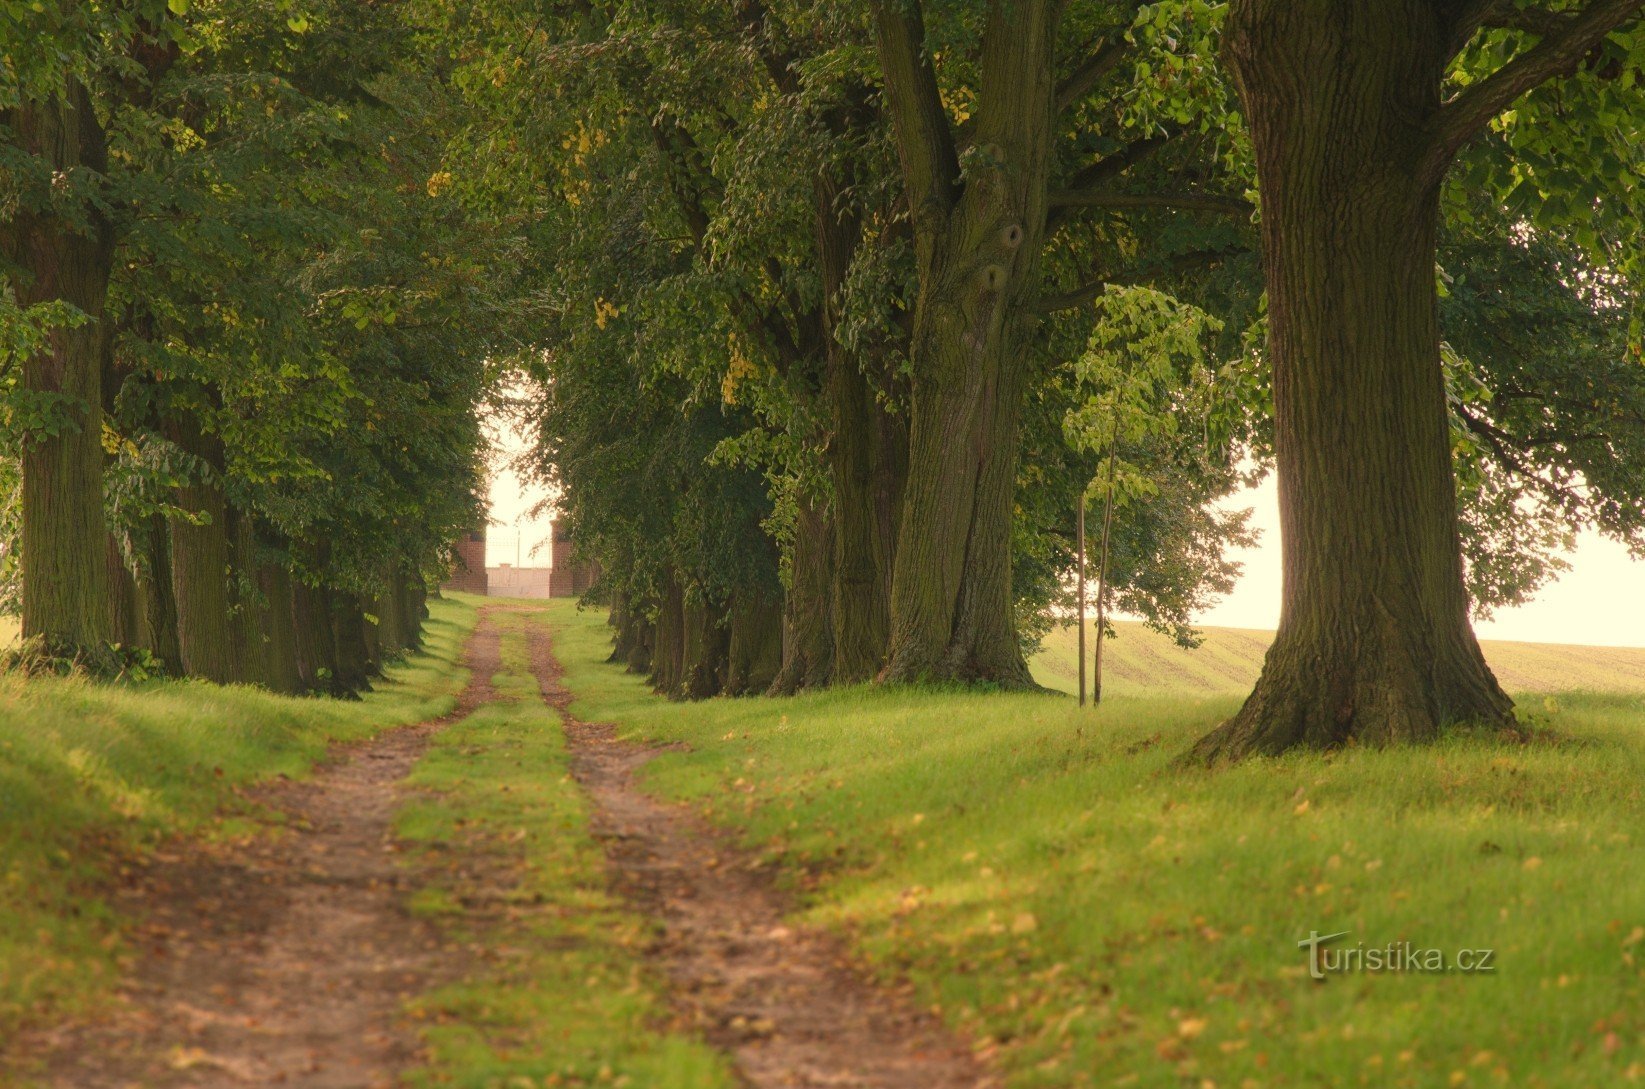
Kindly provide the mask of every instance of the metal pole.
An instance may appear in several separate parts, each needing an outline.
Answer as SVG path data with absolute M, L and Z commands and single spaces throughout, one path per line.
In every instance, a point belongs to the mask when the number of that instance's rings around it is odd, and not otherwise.
M 1100 704 L 1102 689 L 1102 656 L 1106 617 L 1107 591 L 1107 572 L 1111 523 L 1114 499 L 1115 462 L 1118 432 L 1118 416 L 1116 412 L 1108 462 L 1103 525 L 1101 539 L 1098 577 L 1096 643 L 1094 659 L 1093 706 Z
M 1077 560 L 1078 578 L 1077 601 L 1078 639 L 1078 698 L 1080 707 L 1084 707 L 1086 702 L 1086 611 L 1085 510 L 1088 487 L 1080 492 L 1077 514 Z

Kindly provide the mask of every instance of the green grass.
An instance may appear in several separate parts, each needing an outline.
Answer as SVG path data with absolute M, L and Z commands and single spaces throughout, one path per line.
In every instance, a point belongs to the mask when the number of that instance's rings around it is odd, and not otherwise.
M 413 912 L 442 920 L 449 941 L 508 954 L 485 960 L 471 977 L 442 987 L 413 1004 L 411 1014 L 422 1023 L 431 1064 L 411 1080 L 420 1086 L 632 1086 L 636 1089 L 713 1089 L 735 1085 L 722 1059 L 705 1045 L 660 1028 L 666 1013 L 661 983 L 642 962 L 647 926 L 608 893 L 601 851 L 589 834 L 584 796 L 569 776 L 566 750 L 557 715 L 544 705 L 527 670 L 523 613 L 498 613 L 505 670 L 495 679 L 500 699 L 442 732 L 411 778 L 430 793 L 400 813 L 399 834 L 431 847 L 425 862 L 465 861 L 410 898 Z M 462 871 L 476 862 L 490 873 L 491 896 L 476 900 L 473 876 Z
M 268 818 L 236 795 L 234 788 L 279 774 L 304 777 L 334 740 L 364 737 L 385 727 L 434 717 L 450 709 L 466 677 L 453 663 L 474 619 L 473 599 L 433 601 L 426 652 L 393 667 L 362 702 L 291 698 L 244 686 L 219 687 L 202 682 L 160 681 L 131 686 L 93 683 L 80 679 L 0 677 L 0 1039 L 25 1019 L 41 1021 L 82 1010 L 106 996 L 123 965 L 122 924 L 101 893 L 120 870 L 170 835 L 246 835 Z
M 1191 741 L 1237 706 L 1238 697 L 1120 696 L 1084 713 L 1064 697 L 847 689 L 790 698 L 665 703 L 603 659 L 608 643 L 601 615 L 549 605 L 579 716 L 620 723 L 627 735 L 689 742 L 692 751 L 661 756 L 648 776 L 654 790 L 688 799 L 774 859 L 801 897 L 802 918 L 846 932 L 875 972 L 913 980 L 919 995 L 993 1056 L 1012 1086 L 1142 1085 L 1599 1086 L 1645 1079 L 1645 700 L 1637 695 L 1565 695 L 1532 701 L 1543 740 L 1528 745 L 1466 732 L 1428 749 L 1285 756 L 1212 772 L 1172 764 Z M 1495 950 L 1495 974 L 1362 973 L 1310 981 L 1298 939 L 1345 929 L 1369 947 L 1406 940 L 1421 948 Z
M 1246 694 L 1255 681 L 1274 633 L 1255 629 L 1205 628 L 1203 645 L 1189 651 L 1139 622 L 1122 621 L 1115 623 L 1116 636 L 1104 646 L 1104 694 L 1210 696 Z M 1571 690 L 1645 694 L 1645 648 L 1596 647 L 1486 640 L 1481 643 L 1489 663 L 1509 692 L 1553 692 Z M 1030 663 L 1035 678 L 1044 686 L 1070 693 L 1077 691 L 1077 626 L 1054 628 Z M 1094 621 L 1087 621 L 1087 662 L 1094 646 Z

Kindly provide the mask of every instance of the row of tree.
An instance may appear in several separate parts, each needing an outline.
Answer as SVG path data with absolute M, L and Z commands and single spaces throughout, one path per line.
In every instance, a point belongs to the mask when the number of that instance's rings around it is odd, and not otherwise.
M 26 659 L 75 659 L 108 671 L 140 666 L 223 682 L 259 682 L 284 691 L 357 691 L 386 658 L 418 643 L 428 586 L 443 573 L 452 539 L 475 522 L 482 473 L 479 411 L 490 377 L 486 358 L 505 335 L 494 314 L 514 268 L 512 235 L 449 198 L 441 166 L 454 130 L 447 50 L 412 13 L 384 5 L 246 0 L 51 0 L 0 4 L 0 394 L 4 414 L 4 586 L 8 606 L 21 611 Z
M 537 470 L 562 485 L 581 548 L 604 567 L 619 655 L 668 692 L 701 695 L 871 680 L 1031 684 L 1024 655 L 1069 590 L 1078 503 L 1113 503 L 1113 603 L 1192 639 L 1189 614 L 1232 581 L 1226 552 L 1249 534 L 1218 502 L 1272 466 L 1279 474 L 1286 576 L 1282 627 L 1251 700 L 1201 747 L 1203 756 L 1432 737 L 1450 721 L 1509 722 L 1512 708 L 1478 652 L 1469 613 L 1522 599 L 1559 571 L 1559 552 L 1583 526 L 1645 544 L 1645 385 L 1631 332 L 1639 279 L 1641 3 L 1447 0 L 1293 3 L 1280 0 L 944 0 L 474 4 L 447 26 L 465 41 L 459 84 L 471 113 L 472 196 L 531 208 L 530 244 L 555 258 L 533 319 Z
M 561 485 L 580 547 L 602 565 L 621 657 L 667 692 L 698 696 L 871 681 L 1031 685 L 1025 656 L 1069 597 L 1080 503 L 1112 508 L 1109 602 L 1192 641 L 1191 614 L 1231 585 L 1246 518 L 1222 502 L 1271 468 L 1279 473 L 1286 580 L 1282 626 L 1255 694 L 1201 749 L 1208 756 L 1432 736 L 1449 721 L 1507 722 L 1512 709 L 1481 658 L 1468 616 L 1523 598 L 1552 576 L 1578 528 L 1645 546 L 1645 383 L 1637 346 L 1644 0 L 1229 0 L 471 0 L 363 4 L 339 0 L 0 0 L 0 356 L 24 629 L 58 649 L 135 642 L 191 674 L 292 686 L 354 676 L 371 633 L 395 628 L 476 512 L 480 405 L 504 370 L 534 379 L 515 407 L 539 438 L 527 467 Z

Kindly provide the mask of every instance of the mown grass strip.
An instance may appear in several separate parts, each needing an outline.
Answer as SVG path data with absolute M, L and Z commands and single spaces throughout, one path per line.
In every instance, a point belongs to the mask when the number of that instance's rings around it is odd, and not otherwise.
M 401 811 L 399 834 L 424 846 L 423 862 L 444 867 L 441 880 L 411 897 L 411 910 L 440 919 L 447 941 L 468 948 L 475 964 L 472 974 L 434 989 L 408 1011 L 422 1026 L 429 1064 L 410 1079 L 417 1086 L 501 1087 L 624 1086 L 648 1089 L 715 1089 L 735 1085 L 720 1054 L 698 1041 L 667 1030 L 663 983 L 643 961 L 649 926 L 608 892 L 602 852 L 590 835 L 585 797 L 571 778 L 559 716 L 541 700 L 527 663 L 526 624 L 542 622 L 524 613 L 493 613 L 502 632 L 503 669 L 494 681 L 499 699 L 443 731 L 409 780 L 427 793 Z
M 687 799 L 767 853 L 801 896 L 802 918 L 846 931 L 876 971 L 913 980 L 922 999 L 976 1038 L 1016 1087 L 1103 1085 L 1611 1085 L 1645 1081 L 1645 699 L 1631 695 L 1568 695 L 1525 701 L 1544 738 L 1529 745 L 1467 731 L 1431 748 L 1285 756 L 1209 773 L 1173 765 L 1193 739 L 1237 706 L 1237 699 L 1117 698 L 1083 714 L 1067 698 L 856 688 L 778 700 L 758 698 L 681 705 L 656 699 L 640 680 L 604 663 L 608 642 L 602 615 L 554 604 L 558 651 L 581 718 L 620 723 L 627 735 L 690 743 L 650 765 L 652 789 Z M 1339 946 L 1494 950 L 1494 973 L 1359 972 L 1313 981 L 1298 941 L 1314 933 L 1350 932 Z
M 277 775 L 305 777 L 334 741 L 366 737 L 386 727 L 433 718 L 451 709 L 467 675 L 455 665 L 476 614 L 471 600 L 433 600 L 425 650 L 390 669 L 361 702 L 283 697 L 249 686 L 222 687 L 196 681 L 157 681 L 136 685 L 108 685 L 70 678 L 0 676 L 0 1041 L 21 1024 L 83 1011 L 106 996 L 127 962 L 120 920 L 100 892 L 165 838 L 181 835 L 242 836 L 254 832 L 266 816 L 240 796 L 237 788 Z

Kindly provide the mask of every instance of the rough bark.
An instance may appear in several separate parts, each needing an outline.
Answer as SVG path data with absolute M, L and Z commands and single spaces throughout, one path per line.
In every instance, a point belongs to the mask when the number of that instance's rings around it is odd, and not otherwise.
M 683 612 L 682 679 L 679 688 L 681 695 L 688 699 L 699 700 L 713 697 L 721 691 L 726 676 L 729 642 L 729 632 L 724 607 L 706 603 L 700 600 L 687 600 Z
M 1011 584 L 1011 534 L 1020 412 L 1027 360 L 1028 313 L 1044 227 L 1054 94 L 1053 55 L 1060 4 L 1052 0 L 991 3 L 982 48 L 971 157 L 962 176 L 917 11 L 887 1 L 875 4 L 878 41 L 905 180 L 910 193 L 919 285 L 910 348 L 912 379 L 908 469 L 893 569 L 890 641 L 882 679 L 983 681 L 1012 686 L 1033 684 L 1016 637 Z
M 311 687 L 303 679 L 294 612 L 293 582 L 290 570 L 282 564 L 273 560 L 267 560 L 259 566 L 257 574 L 258 587 L 268 607 L 261 613 L 263 637 L 266 649 L 265 683 L 275 691 L 294 695 Z
M 1442 169 L 1432 169 L 1433 141 L 1450 31 L 1431 3 L 1414 0 L 1296 5 L 1250 0 L 1230 6 L 1226 53 L 1246 109 L 1258 158 L 1284 564 L 1284 604 L 1279 629 L 1255 689 L 1241 711 L 1198 745 L 1206 759 L 1314 747 L 1433 739 L 1449 722 L 1510 722 L 1511 706 L 1483 659 L 1470 625 L 1461 562 L 1437 322 L 1435 251 Z
M 396 658 L 404 652 L 406 636 L 406 618 L 404 614 L 406 601 L 403 585 L 405 578 L 401 565 L 396 561 L 387 565 L 382 589 L 374 603 L 374 611 L 378 618 L 377 635 L 378 651 L 384 661 Z
M 732 696 L 763 693 L 771 684 L 782 666 L 783 599 L 776 592 L 762 590 L 743 590 L 735 593 L 729 612 L 729 636 L 724 694 Z
M 331 615 L 331 593 L 326 587 L 314 587 L 294 578 L 293 583 L 293 605 L 294 631 L 298 652 L 299 672 L 305 689 L 338 694 L 341 690 L 337 681 L 337 653 Z
M 665 582 L 658 611 L 654 652 L 651 659 L 651 680 L 653 688 L 661 694 L 672 696 L 678 693 L 684 674 L 685 608 L 682 590 L 677 580 L 671 574 Z
M 264 615 L 269 606 L 260 589 L 258 575 L 260 564 L 253 518 L 231 506 L 224 506 L 229 544 L 229 592 L 234 657 L 238 664 L 237 680 L 252 683 L 266 683 L 269 669 L 267 649 L 263 635 L 267 622 Z
M 889 412 L 866 368 L 872 368 L 881 388 L 889 387 L 890 353 L 850 352 L 834 334 L 840 317 L 840 293 L 861 237 L 860 222 L 853 216 L 838 212 L 838 188 L 826 175 L 816 182 L 818 253 L 824 293 L 822 310 L 827 358 L 826 395 L 831 422 L 827 456 L 834 493 L 834 546 L 831 587 L 833 660 L 832 683 L 853 683 L 872 679 L 883 665 L 890 633 L 890 597 L 897 520 L 907 457 L 907 433 L 902 421 Z
M 106 534 L 105 560 L 109 590 L 109 638 L 122 646 L 135 646 L 141 643 L 141 612 L 136 582 L 126 563 L 119 544 L 112 535 Z
M 139 642 L 164 664 L 169 673 L 181 675 L 182 671 L 176 600 L 174 592 L 169 525 L 164 515 L 153 514 L 139 527 L 137 541 L 141 554 L 135 581 L 140 608 Z
M 834 552 L 832 519 L 827 511 L 809 503 L 799 508 L 784 611 L 782 646 L 782 666 L 769 691 L 773 695 L 790 695 L 801 689 L 827 686 L 832 676 L 833 657 L 832 565 Z
M 229 586 L 231 559 L 227 504 L 215 480 L 195 479 L 176 489 L 175 502 L 189 517 L 174 519 L 171 528 L 172 578 L 177 609 L 182 671 L 187 675 L 225 684 L 240 678 L 232 597 Z M 221 465 L 221 449 L 200 431 L 198 424 L 189 418 L 173 422 L 173 440 L 211 466 Z
M 89 319 L 77 328 L 59 328 L 50 335 L 44 350 L 23 362 L 22 387 L 30 394 L 62 399 L 63 425 L 28 436 L 22 446 L 22 636 L 40 636 L 57 649 L 99 648 L 109 641 L 108 575 L 102 481 L 105 456 L 101 444 L 102 408 L 102 326 L 114 251 L 114 234 L 103 214 L 83 204 L 79 223 L 63 218 L 32 185 L 18 208 L 0 226 L 0 257 L 19 271 L 12 281 L 21 306 L 58 300 L 74 305 Z M 10 127 L 18 150 L 36 157 L 54 177 L 84 177 L 106 169 L 106 141 L 85 88 L 73 81 L 62 99 L 29 102 L 0 114 L 0 123 Z
M 352 693 L 370 690 L 370 652 L 366 632 L 367 625 L 361 596 L 350 592 L 334 591 L 331 595 L 333 634 L 336 658 L 335 680 L 337 688 Z

